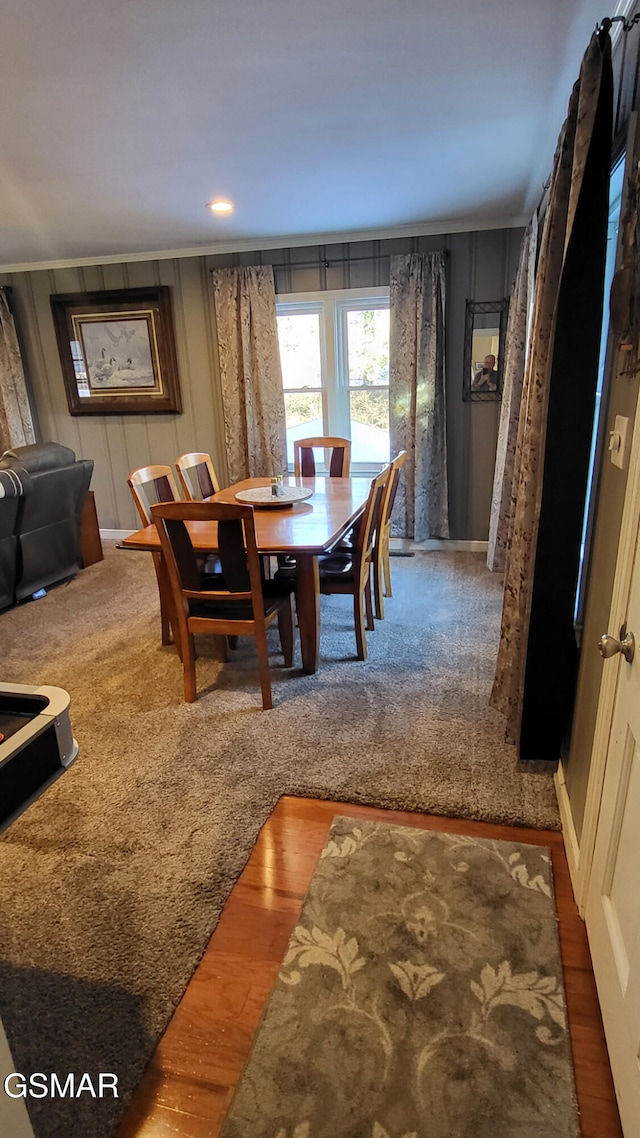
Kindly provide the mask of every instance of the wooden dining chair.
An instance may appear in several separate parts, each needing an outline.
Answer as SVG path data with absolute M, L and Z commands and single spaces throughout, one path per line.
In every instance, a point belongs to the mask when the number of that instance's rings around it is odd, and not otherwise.
M 176 501 L 180 499 L 180 494 L 171 467 L 166 465 L 151 465 L 134 470 L 130 473 L 127 479 L 135 504 L 144 527 L 153 523 L 150 510 L 152 505 L 166 501 Z
M 353 546 L 348 550 L 337 549 L 334 553 L 319 557 L 319 578 L 320 592 L 324 594 L 348 594 L 353 596 L 354 620 L 358 660 L 365 660 L 367 656 L 365 628 L 370 631 L 374 629 L 374 619 L 371 588 L 371 571 L 375 534 L 380 522 L 384 493 L 391 468 L 388 464 L 372 481 L 365 509 L 354 532 Z M 280 567 L 275 575 L 275 580 L 295 580 L 296 568 L 294 564 Z
M 315 477 L 316 471 L 314 448 L 318 449 L 331 450 L 331 455 L 329 463 L 329 477 L 349 477 L 351 450 L 351 441 L 340 437 L 320 436 L 294 440 L 294 476 L 299 477 Z
M 221 489 L 210 455 L 205 452 L 191 452 L 181 455 L 176 461 L 176 468 L 184 493 L 185 501 L 196 501 L 210 497 Z
M 358 660 L 367 660 L 367 650 L 365 628 L 371 632 L 375 627 L 372 601 L 371 572 L 373 562 L 375 535 L 380 523 L 384 495 L 391 468 L 387 464 L 372 481 L 366 507 L 359 524 L 354 531 L 354 545 L 350 552 L 337 552 L 319 560 L 320 591 L 324 594 L 351 594 L 353 598 L 357 656 Z
M 151 506 L 160 502 L 179 500 L 180 496 L 171 467 L 164 465 L 150 465 L 133 471 L 129 474 L 127 481 L 143 526 L 152 525 Z M 161 554 L 152 553 L 160 597 L 161 635 L 163 645 L 171 644 L 171 628 L 170 615 L 163 599 L 165 591 L 162 580 L 163 569 Z
M 292 581 L 263 580 L 257 547 L 253 506 L 204 502 L 175 502 L 153 505 L 150 512 L 157 527 L 172 593 L 177 632 L 180 637 L 186 702 L 196 700 L 196 680 L 194 635 L 203 633 L 226 636 L 249 635 L 256 639 L 263 710 L 273 707 L 266 629 L 277 618 L 285 666 L 292 667 L 293 651 Z M 218 525 L 218 543 L 225 588 L 212 581 L 212 587 L 204 585 L 187 526 L 188 521 L 216 521 Z
M 294 477 L 316 477 L 316 469 L 314 448 L 321 448 L 332 451 L 329 463 L 329 477 L 348 477 L 350 469 L 351 441 L 342 437 L 318 436 L 294 440 Z M 295 566 L 295 558 L 287 555 L 277 555 L 278 567 L 292 570 Z
M 402 449 L 392 461 L 382 504 L 381 517 L 374 539 L 373 566 L 374 606 L 376 619 L 384 619 L 383 584 L 384 576 L 384 596 L 392 597 L 389 553 L 392 515 L 402 469 L 407 457 L 407 451 Z

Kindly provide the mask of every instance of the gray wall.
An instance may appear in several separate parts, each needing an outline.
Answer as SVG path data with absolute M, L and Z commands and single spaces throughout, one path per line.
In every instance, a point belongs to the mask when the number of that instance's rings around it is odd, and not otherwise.
M 447 394 L 451 538 L 482 540 L 487 538 L 500 403 L 462 403 L 465 299 L 495 300 L 508 296 L 516 269 L 522 235 L 521 228 L 448 235 L 255 252 L 215 257 L 197 257 L 0 275 L 0 283 L 13 286 L 12 303 L 24 352 L 25 367 L 36 407 L 41 437 L 68 445 L 80 456 L 93 458 L 96 464 L 93 482 L 100 524 L 104 528 L 136 528 L 137 524 L 125 478 L 132 469 L 150 463 L 173 463 L 180 453 L 194 449 L 210 451 L 221 480 L 227 478 L 218 359 L 209 270 L 219 265 L 273 263 L 278 293 L 388 285 L 390 256 L 396 253 L 445 250 L 447 254 Z M 69 416 L 50 307 L 50 294 L 165 283 L 171 287 L 177 354 L 184 409 L 183 415 Z
M 72 448 L 78 456 L 94 458 L 95 468 L 92 481 L 101 528 L 134 529 L 139 525 L 126 480 L 129 471 L 150 463 L 173 463 L 179 454 L 196 449 L 211 452 L 221 480 L 227 477 L 214 322 L 208 297 L 209 275 L 202 257 L 30 272 L 2 276 L 1 281 L 12 285 L 12 305 L 22 345 L 25 369 L 37 411 L 41 439 L 57 441 Z M 182 415 L 145 415 L 73 416 L 69 415 L 49 300 L 51 294 L 143 286 L 151 284 L 167 284 L 171 289 L 176 346 L 183 405 Z

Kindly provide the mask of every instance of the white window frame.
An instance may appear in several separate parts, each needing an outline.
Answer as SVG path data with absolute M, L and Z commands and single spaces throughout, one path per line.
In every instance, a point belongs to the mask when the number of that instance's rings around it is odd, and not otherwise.
M 347 344 L 347 312 L 354 309 L 389 309 L 390 291 L 388 286 L 327 290 L 276 295 L 276 315 L 307 313 L 317 313 L 319 317 L 322 413 L 325 434 L 350 438 L 350 419 Z M 378 463 L 351 463 L 351 470 L 357 473 L 376 473 L 382 466 Z M 327 473 L 319 468 L 317 473 Z

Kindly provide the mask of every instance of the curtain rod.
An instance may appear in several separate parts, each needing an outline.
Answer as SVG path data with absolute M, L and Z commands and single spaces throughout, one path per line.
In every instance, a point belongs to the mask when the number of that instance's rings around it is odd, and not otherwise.
M 596 32 L 606 31 L 610 31 L 611 27 L 613 23 L 621 23 L 623 33 L 628 33 L 640 20 L 640 13 L 636 13 L 629 21 L 625 15 L 619 15 L 604 18 L 600 23 L 596 25 Z
M 339 267 L 365 261 L 374 261 L 388 258 L 397 254 L 381 252 L 377 254 L 366 256 L 362 255 L 343 259 L 333 259 L 319 258 L 307 261 L 283 262 L 265 262 L 264 267 L 270 266 L 275 271 L 317 268 L 326 268 Z M 429 252 L 440 252 L 446 260 L 449 256 L 449 249 L 443 250 L 433 250 Z M 210 268 L 209 272 L 214 272 L 218 268 L 228 267 L 221 265 Z M 217 254 L 222 257 L 226 254 Z
M 614 22 L 622 25 L 620 30 L 624 34 L 629 33 L 635 25 L 640 22 L 640 11 L 629 20 L 625 15 L 618 15 L 611 17 L 604 17 L 600 23 L 596 25 L 595 33 L 605 32 L 609 32 Z M 549 188 L 551 183 L 552 173 L 542 185 L 543 195 Z

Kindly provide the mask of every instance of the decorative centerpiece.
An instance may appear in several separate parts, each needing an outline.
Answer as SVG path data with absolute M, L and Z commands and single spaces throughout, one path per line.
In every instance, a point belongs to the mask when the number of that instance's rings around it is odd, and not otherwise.
M 256 508 L 289 508 L 311 497 L 314 490 L 297 485 L 285 485 L 281 476 L 271 478 L 269 486 L 256 487 L 237 492 L 235 496 L 238 501 L 252 505 Z

